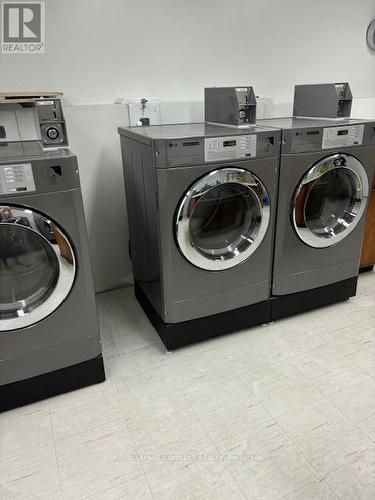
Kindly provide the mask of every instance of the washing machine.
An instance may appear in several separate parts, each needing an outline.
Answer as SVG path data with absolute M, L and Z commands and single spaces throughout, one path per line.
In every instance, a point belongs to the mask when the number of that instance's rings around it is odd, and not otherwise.
M 236 127 L 199 123 L 140 127 L 119 128 L 123 159 L 130 234 L 130 242 L 136 295 L 168 349 L 257 324 L 270 321 L 270 297 L 272 257 L 276 200 L 280 130 L 254 127 L 243 129 Z
M 5 410 L 105 380 L 99 331 L 77 162 L 77 158 L 67 149 L 43 149 L 40 141 L 19 141 L 0 143 L 0 412 Z
M 259 119 L 259 126 L 282 128 L 282 142 L 280 160 L 280 170 L 272 288 L 272 313 L 274 319 L 346 299 L 355 295 L 368 198 L 375 162 L 375 122 L 347 119 L 338 120 L 298 118 Z

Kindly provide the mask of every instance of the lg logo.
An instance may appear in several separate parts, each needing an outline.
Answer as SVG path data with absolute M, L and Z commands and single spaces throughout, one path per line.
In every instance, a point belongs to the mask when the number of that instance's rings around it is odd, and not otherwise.
M 44 27 L 44 20 L 45 2 L 2 2 L 2 53 L 15 53 L 32 54 L 45 52 Z

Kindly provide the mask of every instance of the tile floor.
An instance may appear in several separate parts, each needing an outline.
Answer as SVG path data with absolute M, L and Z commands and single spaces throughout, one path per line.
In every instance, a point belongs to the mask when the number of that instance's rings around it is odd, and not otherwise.
M 200 499 L 205 500 L 270 499 L 306 500 L 355 499 L 373 500 L 375 496 L 375 272 L 361 275 L 358 296 L 344 303 L 202 343 L 167 354 L 133 296 L 131 288 L 98 295 L 98 301 L 108 381 L 102 384 L 61 396 L 0 415 L 0 496 L 1 500 L 41 498 L 50 500 L 57 499 Z

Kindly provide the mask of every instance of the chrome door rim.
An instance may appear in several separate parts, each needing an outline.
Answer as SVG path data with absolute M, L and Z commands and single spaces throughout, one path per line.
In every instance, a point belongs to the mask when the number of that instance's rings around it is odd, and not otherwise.
M 335 154 L 324 158 L 310 168 L 308 170 L 299 183 L 294 195 L 292 203 L 292 221 L 294 229 L 299 238 L 307 245 L 314 248 L 327 248 L 336 244 L 342 241 L 353 231 L 360 221 L 365 211 L 369 192 L 369 183 L 367 174 L 365 169 L 361 162 L 352 155 L 344 154 Z M 336 169 L 346 170 L 351 173 L 353 179 L 355 184 L 356 196 L 354 204 L 350 212 L 348 219 L 353 218 L 349 221 L 342 220 L 342 226 L 346 226 L 342 231 L 335 233 L 333 228 L 331 228 L 330 236 L 324 238 L 313 233 L 307 226 L 302 228 L 297 226 L 296 214 L 298 202 L 298 198 L 303 188 L 306 184 L 313 183 L 312 186 L 326 173 Z M 305 209 L 308 196 L 304 204 L 303 215 L 305 220 Z
M 47 217 L 41 213 L 24 207 L 9 205 L 0 205 L 0 210 L 10 210 L 13 216 L 11 221 L 6 219 L 0 221 L 0 225 L 16 225 L 21 226 L 35 234 L 45 242 L 51 246 L 56 257 L 56 261 L 58 264 L 58 276 L 56 284 L 52 292 L 43 303 L 37 306 L 29 312 L 22 310 L 24 309 L 17 310 L 19 317 L 0 319 L 0 331 L 12 331 L 34 325 L 47 317 L 51 314 L 62 304 L 69 294 L 73 286 L 76 274 L 76 260 L 73 248 L 68 238 L 62 230 L 52 221 Z M 30 227 L 20 223 L 19 219 L 22 217 L 29 219 L 34 214 L 38 216 L 49 230 L 58 234 L 62 239 L 70 253 L 72 262 L 68 262 L 63 256 L 57 243 L 51 243 L 41 232 L 35 224 Z
M 268 193 L 262 182 L 253 174 L 247 170 L 239 168 L 232 168 L 228 167 L 212 171 L 202 177 L 192 185 L 184 195 L 178 206 L 175 219 L 175 234 L 178 247 L 184 257 L 195 266 L 203 270 L 216 271 L 220 271 L 232 268 L 246 261 L 256 250 L 262 242 L 269 226 L 270 218 L 270 202 Z M 260 211 L 261 219 L 255 238 L 249 244 L 245 251 L 239 252 L 237 248 L 231 248 L 230 244 L 227 249 L 232 251 L 231 257 L 225 259 L 217 255 L 213 255 L 209 258 L 204 256 L 197 248 L 191 239 L 189 226 L 190 222 L 190 204 L 194 198 L 204 196 L 207 192 L 221 184 L 227 183 L 233 183 L 245 186 L 249 191 L 257 203 Z M 223 182 L 223 175 L 227 177 L 227 180 Z

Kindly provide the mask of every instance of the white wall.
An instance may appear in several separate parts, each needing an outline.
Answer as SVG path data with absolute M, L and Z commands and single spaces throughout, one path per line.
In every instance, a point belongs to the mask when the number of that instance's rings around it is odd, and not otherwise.
M 162 107 L 162 121 L 199 121 L 203 116 L 202 100 L 204 86 L 252 84 L 257 92 L 267 97 L 266 115 L 290 113 L 294 84 L 333 81 L 349 81 L 356 100 L 353 115 L 358 111 L 363 117 L 375 115 L 375 55 L 366 48 L 365 37 L 367 25 L 375 15 L 375 0 L 234 0 L 230 2 L 222 0 L 46 0 L 46 54 L 34 56 L 0 54 L 0 90 L 62 90 L 65 95 L 65 110 L 72 149 L 78 154 L 97 290 L 102 290 L 128 282 L 131 278 L 131 266 L 128 258 L 126 213 L 119 144 L 116 127 L 127 123 L 127 114 L 122 106 L 112 104 L 116 97 L 158 96 L 167 101 Z
M 2 55 L 0 83 L 2 87 L 18 89 L 46 87 L 63 89 L 68 99 L 73 103 L 112 102 L 115 96 L 147 94 L 168 98 L 202 98 L 204 86 L 225 84 L 229 85 L 252 82 L 258 92 L 290 101 L 295 83 L 330 81 L 350 81 L 354 95 L 362 97 L 374 97 L 375 57 L 366 49 L 365 36 L 367 25 L 375 15 L 374 0 L 231 0 L 91 0 L 46 0 L 46 54 L 36 56 Z

